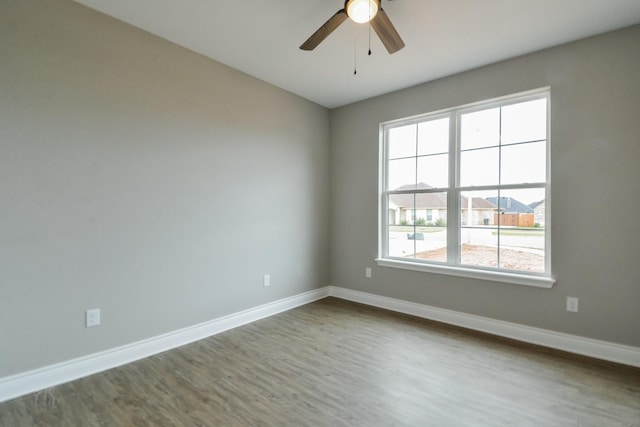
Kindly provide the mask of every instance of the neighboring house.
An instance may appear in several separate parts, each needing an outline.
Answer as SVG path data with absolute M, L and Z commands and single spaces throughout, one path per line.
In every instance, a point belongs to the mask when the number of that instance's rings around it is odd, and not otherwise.
M 543 198 L 543 200 L 536 202 L 530 204 L 529 207 L 533 208 L 534 214 L 534 222 L 539 225 L 543 227 L 545 226 L 545 201 Z
M 389 223 L 394 225 L 403 224 L 412 225 L 423 220 L 426 225 L 446 224 L 447 216 L 447 206 L 446 193 L 424 193 L 412 194 L 394 194 L 389 196 Z M 491 225 L 497 208 L 493 203 L 481 198 L 472 198 L 472 225 Z M 461 199 L 462 218 L 463 224 L 467 224 L 468 200 L 464 195 Z M 428 189 L 432 187 L 424 183 L 418 183 L 417 186 L 407 185 L 397 188 L 399 190 Z
M 389 196 L 389 224 L 413 224 L 421 219 L 427 224 L 435 225 L 437 223 L 446 224 L 447 214 L 447 202 L 445 193 L 424 193 L 415 195 L 415 205 L 414 203 L 414 194 L 395 194 Z
M 495 220 L 494 218 L 497 211 L 497 206 L 489 201 L 485 199 L 477 197 L 471 197 L 471 224 L 467 221 L 469 208 L 468 207 L 469 201 L 467 197 L 461 195 L 461 207 L 462 211 L 461 220 L 463 225 L 493 225 Z
M 511 197 L 501 197 L 499 198 L 493 197 L 485 199 L 498 207 L 500 211 L 500 216 L 499 221 L 500 225 L 507 226 L 532 227 L 534 226 L 534 209 Z M 498 223 L 497 213 L 494 218 L 494 223 Z

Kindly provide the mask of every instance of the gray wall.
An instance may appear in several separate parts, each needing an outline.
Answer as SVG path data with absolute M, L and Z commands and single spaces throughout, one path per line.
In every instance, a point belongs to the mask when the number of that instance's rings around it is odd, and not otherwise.
M 331 116 L 332 218 L 331 264 L 333 285 L 487 317 L 640 347 L 640 25 L 627 29 L 510 60 L 333 110 Z M 551 86 L 552 269 L 558 283 L 550 290 L 379 267 L 374 262 L 377 252 L 377 213 L 378 123 L 545 86 Z M 565 312 L 566 296 L 580 297 L 580 313 Z M 364 268 L 373 266 L 373 279 L 364 279 Z
M 329 284 L 558 331 L 640 346 L 640 272 L 639 268 L 640 156 L 640 26 L 501 63 L 331 111 L 323 108 L 146 33 L 66 0 L 54 1 L 21 0 L 0 2 L 0 378 L 143 339 Z M 549 85 L 552 91 L 553 270 L 559 282 L 548 290 L 376 267 L 378 122 Z M 103 326 L 84 329 L 83 310 L 101 307 Z M 574 315 L 563 310 L 567 295 L 580 297 L 580 312 Z M 262 287 L 262 274 L 272 273 L 272 286 Z M 374 267 L 374 278 L 364 279 L 366 266 Z
M 0 377 L 85 355 L 199 323 L 328 284 L 329 174 L 329 110 L 69 1 L 0 1 Z M 101 307 L 103 326 L 84 329 L 84 309 Z M 272 274 L 271 287 L 262 287 L 262 275 Z

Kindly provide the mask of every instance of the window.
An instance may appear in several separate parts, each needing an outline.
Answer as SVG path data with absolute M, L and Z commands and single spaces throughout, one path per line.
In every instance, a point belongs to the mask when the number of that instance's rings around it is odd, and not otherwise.
M 380 230 L 378 264 L 387 266 L 502 281 L 533 286 L 549 287 L 554 283 L 550 273 L 549 222 L 548 196 L 550 188 L 549 173 L 549 90 L 540 90 L 382 124 L 380 183 Z

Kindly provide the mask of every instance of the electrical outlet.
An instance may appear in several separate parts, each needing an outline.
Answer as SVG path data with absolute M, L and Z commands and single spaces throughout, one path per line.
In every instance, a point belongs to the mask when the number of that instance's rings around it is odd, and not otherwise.
M 85 311 L 85 326 L 86 328 L 98 326 L 101 324 L 101 313 L 99 308 L 95 308 L 97 309 L 89 309 Z
M 266 287 L 270 286 L 270 275 L 268 274 L 263 276 L 263 286 Z
M 367 278 L 371 278 L 372 276 L 372 269 L 370 267 L 366 267 L 365 270 L 365 277 Z
M 578 312 L 579 302 L 578 298 L 576 297 L 567 297 L 566 304 L 566 310 L 570 312 Z

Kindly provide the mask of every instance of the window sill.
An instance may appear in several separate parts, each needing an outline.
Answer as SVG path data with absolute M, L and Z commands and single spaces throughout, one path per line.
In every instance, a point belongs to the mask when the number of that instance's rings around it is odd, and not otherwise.
M 536 276 L 512 273 L 484 270 L 446 265 L 440 265 L 428 264 L 392 259 L 379 258 L 374 261 L 380 266 L 447 275 L 512 284 L 542 288 L 551 288 L 555 282 L 554 278 L 543 276 Z

